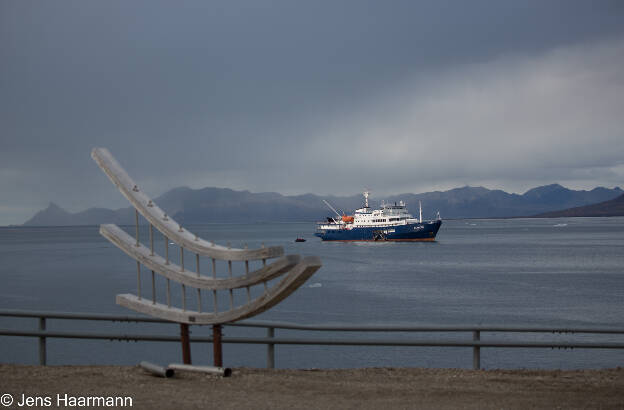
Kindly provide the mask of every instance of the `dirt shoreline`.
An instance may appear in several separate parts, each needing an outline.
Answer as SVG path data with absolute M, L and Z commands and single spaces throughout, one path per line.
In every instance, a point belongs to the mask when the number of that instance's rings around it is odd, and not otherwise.
M 57 394 L 79 397 L 94 396 L 127 396 L 132 398 L 132 408 L 143 409 L 187 408 L 250 409 L 378 409 L 384 406 L 394 409 L 422 408 L 427 409 L 624 409 L 624 368 L 568 371 L 552 370 L 483 370 L 400 368 L 375 368 L 332 370 L 299 370 L 235 368 L 231 377 L 225 378 L 194 373 L 177 372 L 175 378 L 165 379 L 151 376 L 137 366 L 37 366 L 0 364 L 0 394 L 12 394 L 14 401 L 13 405 L 5 408 L 16 408 L 23 395 L 29 396 L 50 397 L 51 406 L 42 408 L 57 408 Z

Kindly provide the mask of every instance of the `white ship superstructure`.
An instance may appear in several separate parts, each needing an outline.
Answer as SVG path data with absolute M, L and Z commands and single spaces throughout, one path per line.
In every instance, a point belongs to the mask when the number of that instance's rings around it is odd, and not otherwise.
M 356 210 L 352 216 L 341 215 L 333 209 L 338 218 L 328 218 L 328 222 L 319 224 L 316 235 L 325 240 L 340 240 L 344 241 L 355 240 L 384 240 L 407 241 L 433 241 L 441 223 L 439 216 L 435 221 L 422 222 L 422 208 L 419 202 L 419 218 L 414 218 L 408 211 L 406 205 L 403 201 L 392 204 L 382 203 L 381 209 L 372 209 L 369 205 L 369 191 L 364 191 L 364 206 Z

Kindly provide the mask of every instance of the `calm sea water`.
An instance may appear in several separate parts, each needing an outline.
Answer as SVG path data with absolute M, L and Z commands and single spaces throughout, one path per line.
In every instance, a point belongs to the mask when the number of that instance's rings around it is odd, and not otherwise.
M 214 224 L 188 227 L 204 238 L 238 246 L 282 245 L 286 252 L 320 256 L 324 266 L 301 288 L 287 300 L 256 318 L 310 324 L 320 323 L 485 325 L 608 326 L 624 328 L 624 218 L 572 218 L 562 219 L 466 220 L 444 221 L 436 243 L 325 243 L 312 236 L 314 224 L 300 223 L 236 225 Z M 84 227 L 0 228 L 0 308 L 132 314 L 114 304 L 116 293 L 136 293 L 136 264 L 98 234 L 97 226 Z M 461 348 L 276 346 L 277 367 L 350 367 L 391 366 L 472 367 L 471 348 Z M 48 341 L 48 361 L 52 364 L 134 364 L 143 359 L 164 364 L 181 361 L 178 344 L 151 342 L 135 343 L 52 339 Z M 598 368 L 624 365 L 624 351 L 602 350 L 500 349 L 481 349 L 483 368 Z M 49 320 L 48 329 L 143 332 L 177 334 L 176 325 L 139 325 Z M 37 363 L 37 339 L 0 336 L 0 362 Z M 266 364 L 265 346 L 224 345 L 225 365 L 262 367 Z M 546 335 L 511 335 L 524 340 L 594 340 L 592 336 Z M 192 350 L 194 364 L 211 364 L 211 345 L 194 344 Z M 36 328 L 36 319 L 0 318 L 0 328 Z M 264 330 L 226 327 L 225 335 L 264 335 Z M 396 335 L 392 337 L 451 339 L 461 335 Z M 209 327 L 192 327 L 193 335 L 209 335 Z M 143 291 L 152 292 L 147 271 L 143 276 Z M 312 334 L 316 337 L 349 337 L 353 334 Z M 157 235 L 156 249 L 163 253 L 164 241 Z M 484 334 L 482 340 L 509 337 L 504 335 Z M 163 300 L 164 280 L 158 279 L 159 297 Z M 304 243 L 292 242 L 298 235 L 309 239 Z M 277 335 L 307 335 L 280 330 Z M 620 336 L 601 340 L 623 341 Z

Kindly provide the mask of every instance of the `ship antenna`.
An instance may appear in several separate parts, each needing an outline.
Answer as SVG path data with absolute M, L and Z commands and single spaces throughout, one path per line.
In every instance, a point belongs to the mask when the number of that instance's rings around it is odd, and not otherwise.
M 419 218 L 421 224 L 422 222 L 422 210 L 421 201 L 419 201 Z
M 363 193 L 363 195 L 365 199 L 365 206 L 363 207 L 368 208 L 369 208 L 368 199 L 369 195 L 369 191 L 367 190 L 366 189 Z

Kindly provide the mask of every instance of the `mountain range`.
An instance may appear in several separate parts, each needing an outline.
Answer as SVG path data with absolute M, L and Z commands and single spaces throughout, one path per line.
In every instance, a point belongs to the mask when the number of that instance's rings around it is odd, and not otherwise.
M 561 217 L 594 217 L 617 216 L 624 216 L 624 194 L 613 199 L 595 204 L 584 206 L 571 208 L 559 211 L 549 212 L 537 215 L 536 217 L 554 218 Z
M 180 187 L 169 191 L 154 200 L 165 212 L 179 222 L 186 224 L 222 222 L 317 221 L 333 214 L 323 203 L 324 198 L 341 212 L 349 213 L 362 206 L 362 196 L 321 196 L 310 194 L 287 196 L 272 192 L 258 193 L 211 187 L 200 189 Z M 467 186 L 446 191 L 437 191 L 417 194 L 407 193 L 386 197 L 385 201 L 391 203 L 403 200 L 414 215 L 418 214 L 418 202 L 422 202 L 424 219 L 433 218 L 438 211 L 443 218 L 493 218 L 530 216 L 612 200 L 624 193 L 619 187 L 613 189 L 598 187 L 591 190 L 571 190 L 558 184 L 535 187 L 523 194 L 508 193 L 501 190 L 492 190 L 482 187 L 471 187 Z M 130 207 L 115 210 L 100 208 L 92 208 L 72 214 L 51 202 L 48 207 L 36 214 L 23 225 L 31 226 L 94 225 L 105 223 L 113 223 L 121 225 L 134 223 L 134 209 Z M 371 198 L 370 205 L 374 208 L 380 204 L 380 199 Z

